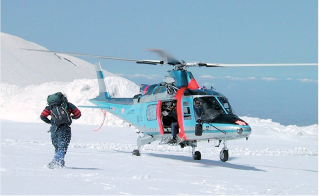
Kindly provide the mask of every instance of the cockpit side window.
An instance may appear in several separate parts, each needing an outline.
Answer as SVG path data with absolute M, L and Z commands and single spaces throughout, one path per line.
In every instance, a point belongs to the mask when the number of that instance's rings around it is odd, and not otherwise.
M 224 113 L 224 112 L 221 106 L 218 101 L 215 97 L 209 97 L 208 99 L 207 97 L 203 103 L 203 108 L 208 111 L 211 111 L 213 113 Z
M 218 97 L 218 99 L 221 103 L 227 112 L 229 114 L 233 114 L 233 112 L 229 103 L 226 97 Z

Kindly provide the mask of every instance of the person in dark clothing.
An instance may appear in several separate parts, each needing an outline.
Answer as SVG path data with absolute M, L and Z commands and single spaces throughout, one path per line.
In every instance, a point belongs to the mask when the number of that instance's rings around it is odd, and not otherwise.
M 40 117 L 45 123 L 51 124 L 51 127 L 49 132 L 51 132 L 51 137 L 52 143 L 55 149 L 55 153 L 54 158 L 49 164 L 48 167 L 52 169 L 55 168 L 60 167 L 64 167 L 65 163 L 64 158 L 68 148 L 71 138 L 71 129 L 70 125 L 72 124 L 72 120 L 71 119 L 79 119 L 81 116 L 81 112 L 76 106 L 71 103 L 67 101 L 67 100 L 64 94 L 67 111 L 66 110 L 71 118 L 69 123 L 59 125 L 59 126 L 55 125 L 55 124 L 52 118 L 51 108 L 50 106 L 46 106 L 46 107 L 41 114 Z M 51 116 L 51 119 L 48 118 L 48 116 Z
M 172 121 L 171 126 L 172 139 L 167 142 L 168 144 L 172 144 L 177 143 L 177 135 L 179 132 L 179 127 L 177 118 L 176 105 L 174 103 L 170 102 L 168 104 L 168 112 L 167 116 L 169 116 L 170 117 Z

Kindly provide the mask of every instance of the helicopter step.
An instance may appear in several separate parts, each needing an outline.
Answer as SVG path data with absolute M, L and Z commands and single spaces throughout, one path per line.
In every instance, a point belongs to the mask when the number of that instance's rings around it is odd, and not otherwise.
M 162 137 L 160 142 L 159 145 L 165 145 L 176 146 L 181 145 L 181 149 L 182 148 L 185 147 L 180 144 L 182 143 L 180 139 L 179 138 L 178 136 L 175 141 L 172 141 L 172 137 L 170 136 L 166 137 Z
M 170 136 L 166 137 L 162 137 L 160 143 L 159 141 L 159 145 L 163 145 L 167 144 L 172 145 L 177 145 L 178 141 L 178 139 L 176 143 L 167 143 L 173 138 Z

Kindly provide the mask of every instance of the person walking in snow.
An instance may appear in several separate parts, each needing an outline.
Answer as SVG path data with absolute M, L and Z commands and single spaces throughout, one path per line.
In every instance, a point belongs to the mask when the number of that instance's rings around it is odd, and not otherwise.
M 39 117 L 46 123 L 51 124 L 50 130 L 47 132 L 51 132 L 51 137 L 52 143 L 55 149 L 55 154 L 53 160 L 47 166 L 51 169 L 62 167 L 64 167 L 65 163 L 64 158 L 68 148 L 71 138 L 71 129 L 70 125 L 72 124 L 72 119 L 79 119 L 81 116 L 81 111 L 74 105 L 68 101 L 66 96 L 60 92 L 56 93 L 48 96 L 47 100 L 48 104 L 43 111 Z M 48 116 L 52 116 L 49 120 Z

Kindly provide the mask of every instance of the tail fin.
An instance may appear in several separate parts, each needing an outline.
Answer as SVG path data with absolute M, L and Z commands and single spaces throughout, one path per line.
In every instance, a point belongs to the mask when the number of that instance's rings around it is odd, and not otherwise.
M 104 100 L 108 98 L 110 98 L 110 96 L 108 92 L 106 90 L 106 85 L 105 85 L 103 72 L 101 67 L 100 62 L 97 62 L 95 65 L 99 87 L 99 93 L 98 100 Z

